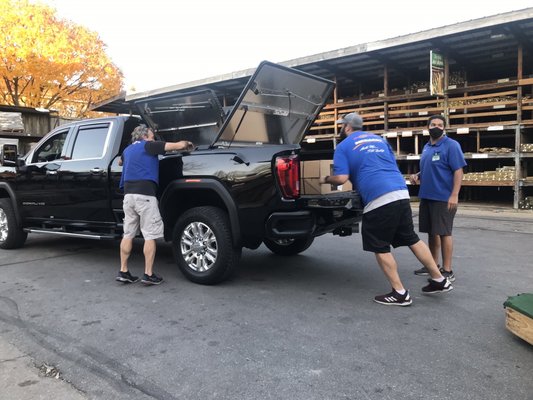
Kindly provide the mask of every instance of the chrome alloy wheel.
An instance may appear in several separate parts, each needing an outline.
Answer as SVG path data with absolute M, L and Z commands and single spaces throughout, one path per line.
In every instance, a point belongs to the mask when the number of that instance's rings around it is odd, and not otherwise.
M 1 207 L 0 210 L 0 242 L 4 242 L 7 238 L 8 234 L 8 223 L 7 216 L 5 212 Z
M 213 231 L 206 224 L 199 222 L 192 222 L 184 228 L 180 241 L 181 253 L 189 268 L 197 272 L 204 272 L 210 269 L 216 262 L 218 254 L 218 247 L 216 237 Z

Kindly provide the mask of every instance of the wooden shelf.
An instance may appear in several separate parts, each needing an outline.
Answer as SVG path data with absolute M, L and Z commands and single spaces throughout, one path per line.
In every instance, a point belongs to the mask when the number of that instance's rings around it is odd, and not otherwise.
M 514 181 L 510 180 L 511 181 L 473 181 L 463 180 L 462 182 L 462 186 L 483 186 L 490 187 L 507 186 L 511 187 L 514 186 Z
M 501 186 L 510 187 L 514 186 L 514 181 L 471 181 L 463 180 L 461 186 L 467 186 L 490 187 L 496 187 Z M 406 184 L 410 186 L 419 186 L 419 184 L 413 184 L 408 180 L 406 180 Z M 532 183 L 531 187 L 532 185 L 533 187 L 533 181 Z
M 533 187 L 533 180 L 529 180 L 521 179 L 523 180 L 519 180 L 519 186 L 524 187 Z
M 511 159 L 515 158 L 516 154 L 517 153 L 511 152 L 513 153 L 465 153 L 464 155 L 465 159 L 478 159 L 482 160 L 487 159 Z

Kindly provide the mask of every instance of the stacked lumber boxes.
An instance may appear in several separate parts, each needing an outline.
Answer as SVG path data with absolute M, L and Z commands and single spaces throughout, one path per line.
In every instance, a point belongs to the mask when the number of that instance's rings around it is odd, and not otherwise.
M 529 293 L 524 293 L 513 297 L 509 297 L 507 301 L 504 304 L 506 312 L 506 328 L 517 336 L 533 345 L 533 294 Z

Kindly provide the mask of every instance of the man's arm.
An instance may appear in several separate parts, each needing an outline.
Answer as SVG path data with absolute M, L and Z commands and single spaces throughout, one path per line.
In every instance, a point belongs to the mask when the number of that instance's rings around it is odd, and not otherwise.
M 462 182 L 463 176 L 463 170 L 464 169 L 460 168 L 456 170 L 455 169 L 453 176 L 453 185 L 452 192 L 449 198 L 448 203 L 448 209 L 452 209 L 457 208 L 458 204 L 458 197 Z
M 320 178 L 320 183 L 328 183 L 334 185 L 341 185 L 345 183 L 349 178 L 349 175 L 335 175 L 333 176 L 326 176 L 322 178 Z
M 174 142 L 166 142 L 165 145 L 164 150 L 166 151 L 185 150 L 190 151 L 194 149 L 194 146 L 192 142 L 183 140 L 184 141 Z
M 189 141 L 170 142 L 158 141 L 147 141 L 145 145 L 145 149 L 149 154 L 154 155 L 163 155 L 166 151 L 181 150 L 185 150 L 189 151 L 194 149 L 194 145 Z

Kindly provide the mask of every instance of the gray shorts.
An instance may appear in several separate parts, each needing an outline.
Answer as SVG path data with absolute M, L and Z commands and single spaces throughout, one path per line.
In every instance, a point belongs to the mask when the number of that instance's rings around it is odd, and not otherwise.
M 421 198 L 419 208 L 419 232 L 428 233 L 432 235 L 447 236 L 452 236 L 453 222 L 457 209 L 449 210 L 447 202 L 422 199 Z
M 163 237 L 163 233 L 164 227 L 159 210 L 157 197 L 138 194 L 127 194 L 124 196 L 123 209 L 125 213 L 123 231 L 124 229 L 124 237 L 133 239 L 138 234 L 140 230 L 145 240 L 157 239 Z

